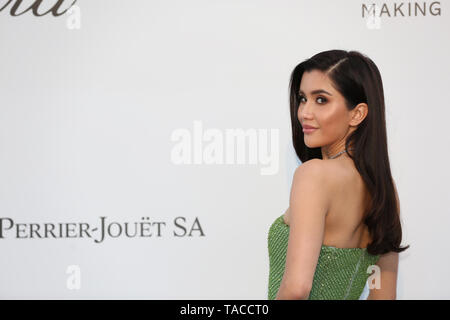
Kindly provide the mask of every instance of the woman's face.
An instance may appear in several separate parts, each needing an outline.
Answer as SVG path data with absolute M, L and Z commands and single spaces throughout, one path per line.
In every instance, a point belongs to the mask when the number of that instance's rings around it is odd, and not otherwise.
M 350 127 L 352 119 L 353 112 L 347 109 L 344 97 L 333 87 L 329 78 L 323 72 L 316 70 L 303 73 L 299 90 L 300 102 L 297 116 L 303 128 L 307 125 L 318 128 L 309 133 L 304 131 L 304 142 L 310 148 L 323 147 L 322 154 L 331 155 L 345 149 L 345 142 L 346 138 L 355 128 Z

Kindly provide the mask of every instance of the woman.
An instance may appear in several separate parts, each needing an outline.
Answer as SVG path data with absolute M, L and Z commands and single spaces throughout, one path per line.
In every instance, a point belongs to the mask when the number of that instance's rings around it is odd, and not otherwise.
M 330 50 L 315 55 L 296 66 L 292 73 L 290 81 L 290 110 L 294 149 L 302 163 L 294 172 L 289 207 L 285 213 L 276 219 L 269 229 L 268 243 L 270 265 L 268 299 L 360 299 L 365 283 L 371 280 L 368 299 L 396 299 L 396 285 L 398 265 L 398 253 L 410 247 L 400 247 L 402 236 L 399 199 L 391 173 L 388 155 L 383 87 L 380 72 L 371 59 L 356 51 Z

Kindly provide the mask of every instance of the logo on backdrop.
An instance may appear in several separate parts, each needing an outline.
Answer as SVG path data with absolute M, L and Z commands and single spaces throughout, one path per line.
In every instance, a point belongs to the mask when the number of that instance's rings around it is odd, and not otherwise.
M 380 6 L 374 3 L 367 5 L 362 3 L 362 17 L 365 18 L 374 16 L 377 17 L 400 17 L 425 16 L 429 15 L 434 16 L 441 16 L 441 11 L 440 2 L 436 1 L 429 3 L 425 2 L 410 2 L 406 3 L 402 2 L 399 3 L 395 2 L 384 3 Z
M 32 0 L 30 6 L 30 1 L 26 1 L 20 0 L 0 0 L 0 12 L 9 10 L 11 16 L 17 17 L 22 15 L 30 11 L 34 16 L 39 17 L 51 14 L 56 17 L 63 15 L 76 4 L 77 0 L 46 0 L 44 3 L 44 0 Z M 47 8 L 50 6 L 50 9 Z
M 381 6 L 375 3 L 369 4 L 362 4 L 361 8 L 362 10 L 362 16 L 366 21 L 366 25 L 368 29 L 381 29 L 381 19 L 400 17 L 435 16 L 441 16 L 441 11 L 440 2 L 434 1 L 430 3 L 424 2 L 419 3 L 417 2 L 402 3 L 404 2 L 396 3 L 397 2 L 389 3 L 383 3 Z
M 0 218 L 0 239 L 41 239 L 84 238 L 93 239 L 95 243 L 100 243 L 109 238 L 117 238 L 121 237 L 130 238 L 142 238 L 163 237 L 166 233 L 171 231 L 166 230 L 166 222 L 151 222 L 149 217 L 142 217 L 140 222 L 123 222 L 111 221 L 105 216 L 101 216 L 97 225 L 92 225 L 85 222 L 61 223 L 16 223 L 12 218 L 4 217 Z M 192 223 L 187 223 L 186 218 L 181 216 L 174 219 L 171 232 L 172 237 L 204 237 L 205 235 L 197 217 Z

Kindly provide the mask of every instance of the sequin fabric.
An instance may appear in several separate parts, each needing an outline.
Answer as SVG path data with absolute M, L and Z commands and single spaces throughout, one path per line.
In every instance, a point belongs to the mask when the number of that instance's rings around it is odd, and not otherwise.
M 308 300 L 357 300 L 361 295 L 368 278 L 372 272 L 367 269 L 378 261 L 380 255 L 372 255 L 367 252 L 366 248 L 340 248 L 322 245 L 314 275 L 312 288 L 309 295 Z M 274 221 L 269 230 L 268 237 L 269 270 L 268 293 L 268 299 L 271 300 L 275 299 L 279 289 L 284 272 L 289 234 L 289 225 L 285 224 L 283 218 L 283 214 Z

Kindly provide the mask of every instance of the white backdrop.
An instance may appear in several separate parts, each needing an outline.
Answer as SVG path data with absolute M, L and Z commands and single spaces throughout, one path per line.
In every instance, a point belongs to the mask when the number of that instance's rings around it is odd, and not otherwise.
M 0 298 L 249 299 L 266 299 L 268 276 L 267 234 L 271 223 L 287 209 L 293 169 L 300 163 L 292 149 L 288 100 L 288 83 L 291 70 L 304 59 L 328 49 L 358 50 L 372 58 L 380 69 L 384 82 L 391 167 L 399 191 L 404 236 L 402 245 L 412 246 L 400 255 L 398 299 L 450 299 L 449 253 L 446 234 L 450 221 L 448 181 L 450 177 L 447 92 L 450 82 L 449 1 L 416 2 L 427 11 L 414 14 L 414 2 L 378 1 L 211 1 L 78 0 L 75 8 L 61 16 L 35 16 L 31 11 L 13 18 L 10 12 L 11 4 L 0 12 L 0 253 Z M 242 136 L 243 131 L 253 138 L 243 149 L 235 148 L 242 161 L 226 161 L 235 145 L 229 132 Z M 379 20 L 362 15 L 363 4 L 377 3 L 383 10 Z M 208 145 L 224 158 L 223 164 L 213 157 Z M 102 238 L 102 220 L 112 235 Z M 40 13 L 57 1 L 45 0 Z M 192 163 L 181 163 L 180 153 L 192 159 Z M 394 9 L 403 2 L 402 15 Z M 33 1 L 23 1 L 24 9 Z M 8 1 L 0 0 L 0 8 Z

